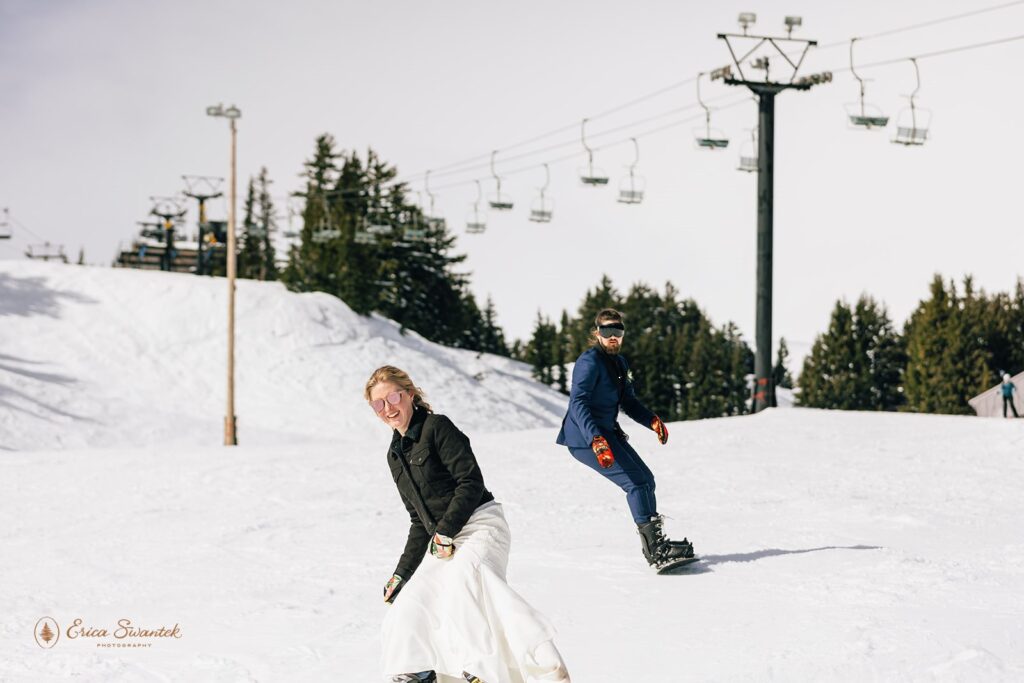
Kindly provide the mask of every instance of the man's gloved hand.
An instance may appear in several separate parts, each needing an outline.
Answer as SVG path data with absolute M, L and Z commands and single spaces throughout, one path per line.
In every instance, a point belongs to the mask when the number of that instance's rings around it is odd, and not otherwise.
M 403 584 L 403 579 L 399 574 L 394 574 L 387 582 L 384 589 L 384 601 L 389 604 L 392 603 L 399 592 Z
M 613 466 L 615 461 L 613 453 L 605 437 L 600 435 L 595 437 L 592 442 L 592 448 L 597 458 L 599 465 L 603 468 L 608 468 Z
M 452 538 L 435 533 L 430 542 L 430 551 L 433 556 L 439 559 L 446 560 L 452 558 L 455 548 L 454 543 Z
M 668 437 L 668 429 L 658 416 L 655 416 L 652 421 L 651 426 L 652 430 L 656 433 L 659 441 L 662 445 L 666 444 Z

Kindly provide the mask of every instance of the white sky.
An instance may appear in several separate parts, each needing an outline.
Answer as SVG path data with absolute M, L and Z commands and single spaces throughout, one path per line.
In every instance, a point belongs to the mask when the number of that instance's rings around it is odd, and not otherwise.
M 41 2 L 0 0 L 0 204 L 37 235 L 64 245 L 73 257 L 83 245 L 88 262 L 108 264 L 150 210 L 149 196 L 179 192 L 182 174 L 228 175 L 228 124 L 204 116 L 205 106 L 222 101 L 240 106 L 239 192 L 248 176 L 266 164 L 279 195 L 298 188 L 301 166 L 319 133 L 330 131 L 347 150 L 372 147 L 410 176 L 563 127 L 730 61 L 717 32 L 735 31 L 738 11 L 757 11 L 759 30 L 779 35 L 784 14 L 803 15 L 801 36 L 829 43 L 996 4 L 982 1 L 742 2 L 445 2 Z M 894 132 L 848 131 L 842 105 L 855 99 L 858 86 L 847 71 L 809 93 L 785 92 L 776 103 L 774 338 L 788 338 L 798 354 L 825 327 L 835 299 L 867 292 L 886 303 L 901 324 L 937 272 L 958 278 L 969 272 L 988 290 L 1010 290 L 1020 273 L 1024 233 L 1018 208 L 1021 100 L 1011 67 L 1024 53 L 1024 41 L 922 61 L 919 104 L 934 111 L 931 141 L 922 149 L 907 149 L 887 142 Z M 540 166 L 502 182 L 518 205 L 510 215 L 490 215 L 485 235 L 463 234 L 475 186 L 442 186 L 488 175 L 486 170 L 435 179 L 439 209 L 457 233 L 479 298 L 492 295 L 509 336 L 528 337 L 538 309 L 553 317 L 575 306 L 605 272 L 623 289 L 639 279 L 660 287 L 668 279 L 703 306 L 717 325 L 733 319 L 752 343 L 755 310 L 756 177 L 735 171 L 740 148 L 756 112 L 753 102 L 719 112 L 713 122 L 734 140 L 726 152 L 711 153 L 694 149 L 690 122 L 641 139 L 640 172 L 649 182 L 645 204 L 629 207 L 615 203 L 615 188 L 581 188 L 575 176 L 582 157 L 551 166 L 555 221 L 547 225 L 529 223 L 526 215 L 544 175 Z M 868 62 L 1024 33 L 1024 4 L 988 14 L 858 44 L 858 59 Z M 601 138 L 599 132 L 695 103 L 690 83 L 589 125 L 595 145 L 618 141 L 689 114 L 676 115 Z M 905 62 L 869 71 L 868 98 L 896 117 L 913 85 L 912 66 Z M 599 152 L 595 161 L 618 182 L 633 154 L 628 142 Z M 812 52 L 803 73 L 847 66 L 845 46 Z M 0 243 L 0 258 L 20 258 L 26 243 L 38 241 L 17 228 L 15 239 Z M 509 171 L 583 149 L 573 146 L 505 164 Z M 741 90 L 704 83 L 705 98 L 739 98 Z M 574 129 L 535 146 L 578 140 Z

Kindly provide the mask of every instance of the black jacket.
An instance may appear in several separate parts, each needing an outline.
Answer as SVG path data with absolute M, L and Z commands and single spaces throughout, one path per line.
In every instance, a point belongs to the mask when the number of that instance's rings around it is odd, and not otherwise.
M 433 414 L 417 407 L 404 437 L 396 429 L 387 456 L 392 475 L 402 499 L 410 515 L 410 528 L 406 545 L 395 572 L 408 581 L 421 562 L 434 532 L 453 538 L 460 532 L 473 512 L 482 504 L 494 500 L 493 495 L 485 488 L 482 475 L 468 439 L 446 416 Z

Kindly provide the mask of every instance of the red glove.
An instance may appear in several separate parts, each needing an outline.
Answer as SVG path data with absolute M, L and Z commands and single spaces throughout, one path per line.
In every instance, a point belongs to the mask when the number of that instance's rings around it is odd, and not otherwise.
M 592 442 L 592 448 L 597 458 L 599 465 L 603 468 L 608 468 L 614 465 L 615 459 L 612 451 L 605 437 L 601 436 L 595 436 Z
M 652 421 L 651 426 L 652 429 L 657 435 L 659 442 L 663 445 L 668 441 L 668 429 L 658 416 L 655 416 Z

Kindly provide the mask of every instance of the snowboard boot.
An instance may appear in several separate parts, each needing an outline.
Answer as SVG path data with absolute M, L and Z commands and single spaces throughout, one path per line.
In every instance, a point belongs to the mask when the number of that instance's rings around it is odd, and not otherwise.
M 469 673 L 464 671 L 462 675 L 467 683 L 484 683 L 481 679 Z
M 414 674 L 401 674 L 390 678 L 390 683 L 436 683 L 437 681 L 436 675 L 434 671 L 427 671 Z
M 663 529 L 663 519 L 660 515 L 652 517 L 649 522 L 638 525 L 638 531 L 641 537 L 643 553 L 649 564 L 658 567 L 676 560 L 689 558 L 694 556 L 692 544 L 686 539 L 682 541 L 671 541 L 665 537 Z

